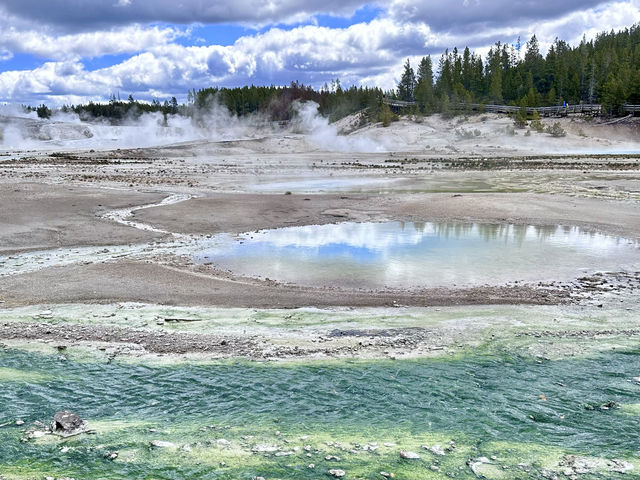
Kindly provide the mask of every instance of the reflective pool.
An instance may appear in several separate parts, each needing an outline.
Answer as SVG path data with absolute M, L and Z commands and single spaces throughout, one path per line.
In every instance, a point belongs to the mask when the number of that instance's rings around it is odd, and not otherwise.
M 248 233 L 235 237 L 227 236 L 217 237 L 216 245 L 197 252 L 193 258 L 200 263 L 209 263 L 237 274 L 308 285 L 337 285 L 367 288 L 392 287 L 399 288 L 491 284 L 520 281 L 570 280 L 589 272 L 640 269 L 640 250 L 637 243 L 626 239 L 584 231 L 578 228 L 557 226 L 546 227 L 488 224 L 387 222 L 383 223 L 348 223 L 285 228 Z

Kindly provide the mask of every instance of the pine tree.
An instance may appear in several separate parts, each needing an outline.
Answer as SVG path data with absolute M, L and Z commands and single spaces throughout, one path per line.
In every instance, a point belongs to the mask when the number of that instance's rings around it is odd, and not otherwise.
M 397 88 L 397 95 L 400 100 L 409 102 L 414 101 L 414 92 L 416 84 L 416 80 L 414 71 L 410 64 L 409 58 L 407 59 L 402 76 Z
M 417 81 L 414 94 L 419 110 L 424 113 L 428 113 L 432 111 L 434 106 L 433 78 L 432 62 L 430 56 L 426 56 L 421 59 L 418 69 Z

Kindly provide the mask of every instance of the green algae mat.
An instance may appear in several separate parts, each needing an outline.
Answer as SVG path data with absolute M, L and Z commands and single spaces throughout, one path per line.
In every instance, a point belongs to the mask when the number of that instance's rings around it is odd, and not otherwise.
M 286 364 L 227 361 L 207 364 L 157 365 L 79 360 L 57 354 L 34 353 L 5 348 L 0 350 L 0 472 L 1 478 L 152 479 L 200 478 L 205 479 L 318 479 L 345 472 L 344 479 L 513 478 L 569 478 L 640 478 L 638 398 L 640 354 L 636 348 L 612 351 L 587 357 L 546 360 L 482 353 L 446 358 L 399 361 L 344 361 Z M 71 409 L 87 421 L 92 432 L 64 439 L 49 434 L 34 439 L 30 432 L 45 429 L 33 422 L 49 423 L 58 410 Z M 402 458 L 414 453 L 417 458 Z

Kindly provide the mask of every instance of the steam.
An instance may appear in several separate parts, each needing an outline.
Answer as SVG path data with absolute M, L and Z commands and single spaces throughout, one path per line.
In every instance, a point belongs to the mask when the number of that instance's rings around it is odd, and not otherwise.
M 25 112 L 21 106 L 13 105 L 0 106 L 0 147 L 4 150 L 49 150 L 59 148 L 84 150 L 89 149 L 142 148 L 189 142 L 208 142 L 250 140 L 287 132 L 296 134 L 296 140 L 284 148 L 319 149 L 323 151 L 345 153 L 415 152 L 434 155 L 469 154 L 487 155 L 521 153 L 532 154 L 551 153 L 638 153 L 637 133 L 631 125 L 600 126 L 570 119 L 560 119 L 568 135 L 562 138 L 552 138 L 547 135 L 514 130 L 512 119 L 493 115 L 485 115 L 453 120 L 436 115 L 413 121 L 405 118 L 384 129 L 379 125 L 368 125 L 348 135 L 340 135 L 338 126 L 319 114 L 317 104 L 313 102 L 293 102 L 294 116 L 288 127 L 282 127 L 258 114 L 236 117 L 212 98 L 204 108 L 190 111 L 190 116 L 149 113 L 125 118 L 116 125 L 102 118 L 82 119 L 74 113 L 55 111 L 50 119 L 38 119 L 36 112 Z M 355 126 L 358 122 L 358 117 L 349 117 L 337 123 Z M 261 148 L 268 149 L 271 144 L 267 142 Z
M 372 153 L 389 151 L 388 145 L 372 139 L 360 136 L 343 136 L 339 135 L 338 130 L 334 125 L 329 124 L 328 119 L 320 115 L 318 111 L 319 104 L 312 102 L 308 102 L 302 103 L 298 102 L 293 105 L 296 112 L 296 117 L 294 121 L 294 128 L 300 132 L 307 135 L 307 140 L 314 145 L 326 151 L 341 152 L 349 152 Z
M 211 102 L 206 108 L 196 111 L 192 117 L 186 117 L 178 114 L 165 116 L 158 112 L 144 113 L 139 116 L 130 115 L 115 125 L 104 119 L 100 118 L 84 121 L 75 113 L 54 112 L 50 119 L 38 119 L 36 112 L 25 112 L 23 108 L 15 105 L 5 105 L 0 107 L 0 147 L 9 150 L 34 150 L 61 147 L 75 149 L 87 149 L 132 148 L 158 146 L 182 142 L 231 140 L 245 138 L 248 134 L 255 119 L 240 119 L 215 102 Z

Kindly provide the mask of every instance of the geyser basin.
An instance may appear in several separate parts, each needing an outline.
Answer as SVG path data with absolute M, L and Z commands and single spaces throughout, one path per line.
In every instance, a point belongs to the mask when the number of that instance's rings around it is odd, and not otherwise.
M 593 271 L 620 271 L 640 268 L 640 253 L 637 242 L 602 234 L 586 232 L 576 227 L 543 227 L 487 224 L 386 222 L 382 223 L 348 223 L 285 228 L 242 234 L 236 238 L 224 237 L 221 244 L 196 253 L 193 258 L 199 263 L 210 263 L 240 275 L 254 276 L 307 285 L 324 286 L 418 288 L 499 284 L 516 281 L 571 280 Z

